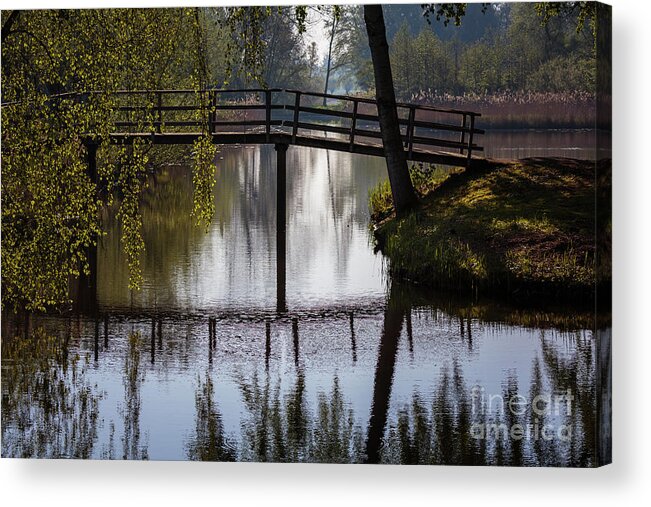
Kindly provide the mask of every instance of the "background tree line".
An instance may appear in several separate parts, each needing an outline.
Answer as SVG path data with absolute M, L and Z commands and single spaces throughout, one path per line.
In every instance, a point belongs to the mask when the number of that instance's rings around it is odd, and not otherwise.
M 426 21 L 419 5 L 385 5 L 385 15 L 396 96 L 402 100 L 440 96 L 447 94 L 456 95 L 473 94 L 482 95 L 509 92 L 594 92 L 596 80 L 596 66 L 593 37 L 588 22 L 578 27 L 576 15 L 557 15 L 544 22 L 534 3 L 499 3 L 488 5 L 483 15 L 479 4 L 470 4 L 461 26 Z M 351 6 L 344 9 L 338 29 L 333 57 L 337 69 L 333 89 L 343 92 L 360 91 L 373 91 L 373 76 L 360 6 Z

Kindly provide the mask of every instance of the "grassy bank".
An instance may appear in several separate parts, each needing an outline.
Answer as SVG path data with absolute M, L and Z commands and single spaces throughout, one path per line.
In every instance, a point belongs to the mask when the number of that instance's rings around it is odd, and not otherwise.
M 379 246 L 388 258 L 392 275 L 430 286 L 451 288 L 462 291 L 513 294 L 521 296 L 563 296 L 588 300 L 594 295 L 595 271 L 595 163 L 555 159 L 531 159 L 520 162 L 453 174 L 443 179 L 435 173 L 414 182 L 422 196 L 419 208 L 405 218 L 397 219 L 393 216 L 388 185 L 381 185 L 372 191 L 369 198 Z

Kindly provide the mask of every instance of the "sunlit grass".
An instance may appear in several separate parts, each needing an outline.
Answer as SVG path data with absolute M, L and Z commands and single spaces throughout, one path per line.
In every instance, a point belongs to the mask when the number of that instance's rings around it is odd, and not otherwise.
M 411 163 L 409 168 L 411 180 L 414 187 L 417 192 L 421 197 L 426 195 L 433 190 L 450 175 L 460 171 L 460 169 L 419 163 Z M 369 190 L 369 208 L 375 221 L 386 217 L 393 212 L 393 202 L 390 185 L 388 180 L 382 180 L 374 187 Z
M 369 201 L 383 251 L 388 256 L 393 274 L 428 285 L 475 289 L 507 288 L 512 291 L 524 286 L 535 291 L 574 292 L 590 293 L 595 284 L 595 222 L 594 163 L 550 161 L 548 165 L 543 162 L 517 163 L 485 170 L 440 177 L 432 175 L 414 182 L 422 197 L 419 209 L 408 216 L 400 219 L 394 219 L 388 182 L 383 182 L 370 193 Z

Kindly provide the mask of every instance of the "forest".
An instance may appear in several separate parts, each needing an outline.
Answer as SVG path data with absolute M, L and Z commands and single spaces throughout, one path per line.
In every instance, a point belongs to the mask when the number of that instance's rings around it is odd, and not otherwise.
M 534 3 L 498 4 L 489 4 L 483 15 L 479 4 L 468 6 L 468 11 L 460 26 L 428 20 L 420 15 L 418 6 L 390 6 L 386 9 L 387 35 L 390 39 L 392 66 L 397 97 L 406 100 L 417 98 L 425 100 L 433 96 L 473 94 L 478 95 L 513 93 L 593 93 L 595 84 L 594 40 L 588 22 L 578 27 L 575 17 L 557 16 L 543 24 Z M 363 29 L 358 7 L 345 10 L 337 30 L 333 54 L 334 66 L 339 70 L 337 84 L 341 92 L 372 89 L 372 74 L 368 61 Z

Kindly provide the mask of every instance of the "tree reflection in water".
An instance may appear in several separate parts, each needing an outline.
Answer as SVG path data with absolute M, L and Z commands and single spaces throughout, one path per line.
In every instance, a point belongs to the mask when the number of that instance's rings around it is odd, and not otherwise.
M 317 414 L 311 414 L 304 399 L 305 389 L 305 375 L 299 370 L 293 386 L 287 395 L 281 396 L 281 384 L 279 379 L 273 386 L 268 374 L 262 383 L 256 372 L 250 385 L 241 379 L 240 387 L 246 407 L 249 413 L 249 420 L 243 423 L 242 461 L 299 462 L 340 463 L 352 463 L 361 461 L 363 442 L 361 429 L 356 425 L 352 409 L 348 408 L 339 385 L 339 379 L 335 376 L 331 393 L 319 393 Z
M 322 463 L 352 463 L 361 462 L 364 444 L 361 429 L 355 423 L 354 414 L 352 408 L 347 408 L 339 384 L 339 379 L 335 376 L 330 396 L 323 393 L 319 394 L 318 413 L 317 420 L 314 426 L 311 453 L 311 461 Z
M 524 325 L 489 321 L 472 313 L 436 313 L 433 306 L 416 305 L 398 284 L 391 287 L 384 314 L 353 323 L 347 313 L 339 320 L 341 330 L 350 327 L 350 341 L 339 342 L 353 347 L 353 358 L 346 352 L 344 362 L 316 364 L 334 350 L 313 347 L 325 343 L 335 326 L 325 317 L 321 326 L 305 325 L 308 334 L 299 336 L 301 319 L 292 318 L 286 335 L 289 362 L 271 354 L 271 323 L 267 319 L 259 333 L 259 363 L 246 359 L 249 373 L 238 374 L 229 359 L 229 333 L 224 330 L 217 349 L 213 322 L 208 331 L 209 342 L 171 339 L 163 348 L 160 318 L 126 322 L 140 333 L 114 332 L 109 353 L 107 320 L 104 324 L 104 348 L 100 349 L 100 320 L 44 320 L 62 336 L 61 340 L 26 325 L 18 332 L 2 330 L 5 336 L 22 336 L 2 341 L 2 455 L 32 457 L 94 457 L 136 459 L 161 456 L 159 448 L 147 441 L 151 431 L 180 439 L 176 456 L 194 460 L 243 461 L 559 466 L 593 466 L 596 462 L 596 344 L 590 331 L 558 332 L 558 328 L 522 332 L 524 357 L 518 349 L 496 371 L 490 353 L 509 354 L 510 343 L 518 345 Z M 190 388 L 189 416 L 180 428 L 141 417 L 146 369 L 153 387 L 160 380 L 158 375 L 179 374 L 179 390 Z M 520 413 L 488 406 L 473 397 L 473 389 L 491 386 L 503 401 L 522 395 L 530 401 Z M 508 428 L 533 425 L 569 428 L 571 439 L 511 438 Z M 538 394 L 561 395 L 570 390 L 573 396 L 571 411 L 558 414 L 535 410 L 531 402 Z M 370 414 L 360 400 L 351 373 L 373 385 Z M 227 400 L 228 414 L 217 404 L 218 392 L 234 387 L 239 390 L 241 406 Z M 473 429 L 490 425 L 497 429 L 477 439 Z M 148 397 L 147 407 L 158 408 L 164 401 Z M 415 383 L 402 384 L 414 370 L 420 375 Z M 189 321 L 174 324 L 191 336 Z M 117 380 L 98 387 L 93 381 Z M 547 409 L 553 401 L 542 400 L 540 406 Z M 230 427 L 231 415 L 240 418 Z M 104 418 L 109 431 L 101 432 Z M 114 409 L 121 415 L 115 425 Z M 143 339 L 151 328 L 151 340 Z
M 229 440 L 225 437 L 221 415 L 217 410 L 214 399 L 214 383 L 207 373 L 204 381 L 199 380 L 196 396 L 196 431 L 194 436 L 187 445 L 187 455 L 189 460 L 210 461 L 236 461 L 236 450 Z
M 533 360 L 531 382 L 527 399 L 531 402 L 536 396 L 548 393 L 552 396 L 566 394 L 570 388 L 573 398 L 571 410 L 562 409 L 558 414 L 544 399 L 534 407 L 530 402 L 525 409 L 509 410 L 508 401 L 521 394 L 515 372 L 508 373 L 500 399 L 506 403 L 491 411 L 485 399 L 473 399 L 473 386 L 467 385 L 457 361 L 453 362 L 452 372 L 445 368 L 441 374 L 439 387 L 433 395 L 430 408 L 420 393 L 414 392 L 410 405 L 399 409 L 397 419 L 387 430 L 379 461 L 384 463 L 462 465 L 553 466 L 586 467 L 596 464 L 594 450 L 595 406 L 590 372 L 594 372 L 592 347 L 585 336 L 575 336 L 579 342 L 575 353 L 566 358 L 559 357 L 559 349 L 550 345 L 549 340 L 542 335 L 542 360 L 538 357 Z M 572 437 L 567 441 L 555 434 L 547 440 L 530 428 L 541 428 L 547 424 L 556 430 L 562 424 Z M 520 439 L 511 437 L 508 431 L 516 425 L 531 429 L 531 434 Z M 495 429 L 485 433 L 483 438 L 475 438 L 475 427 Z
M 243 379 L 238 380 L 245 407 L 250 415 L 249 421 L 243 422 L 242 461 L 281 462 L 304 461 L 307 455 L 306 442 L 307 420 L 305 404 L 303 396 L 305 387 L 303 373 L 298 373 L 292 392 L 281 401 L 280 380 L 273 386 L 267 373 L 262 385 L 256 371 L 250 384 Z
M 61 340 L 48 334 L 41 328 L 37 328 L 30 336 L 2 339 L 2 457 L 49 458 L 90 458 L 97 436 L 99 414 L 98 403 L 101 397 L 87 379 L 88 357 L 68 356 L 67 340 Z
M 141 407 L 141 386 L 144 380 L 145 373 L 141 366 L 139 345 L 142 339 L 139 332 L 129 334 L 128 340 L 129 344 L 124 366 L 124 376 L 123 380 L 125 396 L 122 412 L 124 423 L 124 433 L 122 438 L 123 450 L 123 459 L 148 459 L 147 444 L 141 445 L 140 417 Z

